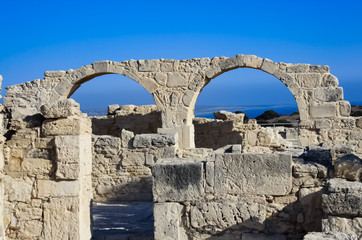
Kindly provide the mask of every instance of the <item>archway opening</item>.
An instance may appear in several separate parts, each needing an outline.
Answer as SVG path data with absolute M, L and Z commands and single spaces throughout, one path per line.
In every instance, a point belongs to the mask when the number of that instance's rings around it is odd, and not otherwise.
M 249 119 L 253 119 L 257 118 L 257 120 L 250 120 L 249 124 L 258 122 L 257 127 L 271 128 L 267 132 L 277 132 L 283 138 L 289 138 L 297 144 L 298 134 L 297 128 L 299 121 L 298 107 L 295 98 L 288 88 L 278 78 L 260 70 L 245 68 L 241 69 L 239 68 L 222 74 L 214 79 L 207 85 L 203 88 L 196 102 L 194 123 L 195 129 L 195 146 L 217 149 L 234 144 L 244 144 L 247 137 L 251 137 L 246 133 Z M 242 124 L 238 123 L 242 117 Z
M 71 97 L 79 103 L 83 113 L 87 113 L 92 122 L 92 180 L 93 202 L 92 211 L 93 225 L 93 239 L 106 239 L 141 238 L 147 239 L 153 237 L 153 211 L 151 165 L 149 158 L 153 157 L 147 150 L 135 148 L 133 144 L 134 137 L 139 134 L 156 133 L 161 124 L 160 114 L 156 109 L 152 95 L 136 82 L 124 76 L 116 74 L 110 74 L 97 77 L 82 84 Z

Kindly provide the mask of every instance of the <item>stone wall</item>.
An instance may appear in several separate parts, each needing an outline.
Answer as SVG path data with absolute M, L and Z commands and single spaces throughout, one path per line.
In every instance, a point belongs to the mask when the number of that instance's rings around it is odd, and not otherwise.
M 154 181 L 153 189 L 155 205 L 154 211 L 155 219 L 155 239 L 241 239 L 302 239 L 305 234 L 310 231 L 321 231 L 321 223 L 323 215 L 321 204 L 321 197 L 323 193 L 323 187 L 328 177 L 328 167 L 301 159 L 292 159 L 291 155 L 272 153 L 265 154 L 255 153 L 215 153 L 212 158 L 200 159 L 168 159 L 160 160 L 152 169 Z

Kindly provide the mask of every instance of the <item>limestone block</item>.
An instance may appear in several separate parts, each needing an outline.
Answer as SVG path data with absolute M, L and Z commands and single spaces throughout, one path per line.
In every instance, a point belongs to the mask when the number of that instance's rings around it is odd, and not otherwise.
M 357 156 L 353 154 L 349 154 L 337 159 L 334 163 L 334 169 L 335 177 L 342 178 L 352 181 L 362 181 L 362 159 L 361 159 Z
M 173 72 L 173 63 L 171 62 L 161 62 L 160 69 L 162 72 Z
M 38 220 L 29 220 L 20 223 L 19 227 L 21 230 L 21 235 L 23 235 L 25 240 L 25 238 L 32 239 L 30 238 L 36 239 L 41 235 L 43 228 L 43 222 Z
M 362 140 L 362 131 L 360 130 L 355 130 L 357 131 L 352 131 L 351 134 L 350 138 L 352 139 L 350 140 Z
M 289 73 L 304 73 L 308 71 L 309 70 L 309 66 L 311 65 L 307 64 L 288 64 L 286 68 L 286 71 Z
M 300 73 L 302 74 L 297 74 L 296 79 L 299 84 L 302 88 L 312 89 L 320 86 L 321 84 L 321 75 L 316 73 Z
M 45 118 L 61 118 L 70 116 L 79 115 L 81 114 L 79 104 L 72 99 L 62 99 L 54 103 L 49 103 L 41 106 L 40 110 L 42 114 Z
M 357 118 L 356 122 L 356 126 L 359 128 L 362 128 L 362 117 L 358 117 L 360 118 Z
M 311 232 L 304 236 L 304 240 L 357 240 L 357 236 L 353 234 L 349 234 L 338 232 Z
M 157 162 L 152 169 L 153 181 L 153 196 L 155 202 L 175 201 L 179 201 L 194 200 L 200 198 L 204 193 L 204 168 L 202 162 L 197 162 L 191 159 L 162 159 Z
M 351 218 L 336 217 L 330 216 L 326 219 L 322 219 L 322 230 L 325 232 L 342 232 L 348 234 L 354 234 L 358 236 L 362 236 L 362 218 L 355 218 L 349 219 Z
M 243 233 L 241 239 L 244 240 L 285 240 L 287 239 L 285 235 L 277 234 L 273 234 L 255 233 Z
M 168 73 L 167 76 L 167 87 L 186 87 L 188 84 L 189 80 L 186 74 L 182 73 L 179 73 L 175 72 L 177 73 Z
M 109 105 L 108 108 L 107 114 L 110 115 L 114 115 L 116 113 L 116 109 L 117 110 L 121 107 L 117 104 L 111 104 L 113 105 Z
M 254 55 L 243 55 L 242 58 L 243 65 L 246 67 L 254 68 L 259 69 L 261 67 L 263 60 L 263 59 Z M 238 58 L 239 63 L 240 62 L 240 58 Z
M 243 123 L 245 114 L 242 113 L 238 114 L 226 111 L 220 110 L 222 111 L 214 112 L 214 115 L 215 119 L 220 119 L 226 121 L 233 121 Z
M 121 140 L 120 138 L 107 135 L 101 135 L 103 136 L 98 136 L 94 144 L 94 152 L 98 154 L 102 154 L 106 156 L 112 157 L 114 155 L 118 154 L 120 150 L 121 146 Z
M 337 107 L 335 103 L 319 103 L 321 104 L 316 103 L 312 103 L 310 107 L 310 113 L 311 117 L 318 118 L 325 118 L 329 117 L 331 118 L 336 117 L 337 113 Z
M 53 164 L 51 160 L 35 158 L 24 158 L 24 159 L 21 163 L 21 169 L 26 172 L 27 172 L 28 176 L 43 175 L 49 175 L 53 172 L 52 171 Z
M 156 82 L 162 86 L 165 86 L 166 84 L 167 75 L 164 73 L 157 72 L 155 75 L 155 78 Z
M 292 187 L 292 172 L 291 155 L 277 154 L 264 154 L 246 153 L 242 154 L 215 154 L 215 194 L 227 194 L 270 195 L 285 195 L 289 193 Z
M 329 73 L 329 66 L 325 65 L 311 65 L 309 68 L 309 72 L 316 73 Z
M 196 229 L 204 230 L 219 229 L 219 231 L 236 225 L 239 227 L 261 231 L 264 229 L 264 222 L 266 218 L 266 208 L 264 205 L 252 202 L 231 202 L 225 201 L 220 203 L 218 202 L 197 202 L 195 206 L 191 206 L 190 217 L 191 222 L 191 226 Z
M 57 165 L 56 176 L 57 179 L 65 179 L 72 180 L 77 179 L 82 176 L 89 175 L 91 174 L 92 165 L 91 136 L 89 135 L 82 135 L 80 136 L 56 136 L 54 142 L 56 150 L 56 161 Z
M 346 117 L 350 116 L 351 110 L 351 106 L 349 102 L 347 101 L 341 101 L 339 104 L 339 111 L 341 116 L 348 116 Z
M 38 196 L 39 198 L 58 197 L 74 197 L 79 196 L 80 190 L 80 182 L 78 181 L 62 181 L 42 180 L 38 180 Z
M 43 122 L 41 131 L 43 136 L 69 135 L 78 135 L 91 134 L 91 119 L 74 117 L 70 117 L 68 118 L 53 120 L 46 120 Z
M 45 77 L 61 77 L 65 76 L 66 72 L 64 71 L 46 71 L 44 74 Z
M 9 201 L 30 202 L 31 200 L 32 194 L 33 182 L 29 179 L 28 178 L 24 179 L 16 179 L 11 177 L 5 174 L 4 179 L 4 187 L 5 195 L 7 195 Z
M 329 87 L 337 87 L 339 83 L 338 78 L 333 75 L 328 73 L 323 76 L 323 80 L 324 86 Z
M 205 191 L 209 193 L 213 193 L 214 191 L 214 178 L 215 174 L 214 169 L 214 162 L 212 161 L 206 161 L 205 167 L 206 169 L 205 179 L 206 181 L 205 187 Z
M 330 129 L 332 125 L 332 124 L 331 120 L 327 119 L 317 119 L 315 122 L 315 127 L 318 129 Z
M 159 148 L 171 146 L 176 144 L 176 134 L 168 133 L 170 134 L 139 134 L 134 137 L 133 146 L 136 148 L 147 148 L 153 146 Z
M 36 138 L 34 142 L 34 147 L 39 149 L 52 148 L 53 146 L 53 138 Z
M 139 79 L 138 83 L 145 88 L 148 92 L 152 94 L 153 93 L 158 89 L 159 85 L 155 80 L 151 78 L 144 77 L 140 79 Z
M 321 88 L 317 88 L 314 92 L 315 99 L 319 100 L 323 102 L 334 102 L 338 101 L 343 100 L 343 88 L 339 87 L 335 88 L 327 87 L 323 87 L 325 88 L 319 87 Z
M 188 105 L 189 107 L 192 101 L 193 101 L 196 94 L 194 91 L 189 90 L 183 95 L 182 100 L 183 104 L 188 107 Z
M 126 151 L 128 152 L 122 152 L 121 157 L 121 163 L 123 167 L 132 166 L 142 166 L 144 165 L 146 161 L 146 157 L 144 152 L 130 152 Z
M 279 69 L 279 64 L 274 62 L 269 59 L 265 58 L 263 61 L 263 62 L 261 66 L 261 70 L 262 70 L 268 73 L 272 74 Z
M 134 133 L 130 131 L 123 129 L 122 128 L 121 135 L 121 147 L 124 148 L 131 148 L 133 143 L 132 140 L 134 137 Z
M 189 239 L 186 235 L 184 230 L 181 225 L 182 221 L 181 218 L 183 210 L 183 205 L 176 203 L 155 203 L 154 206 L 154 237 L 155 240 L 180 240 Z
M 219 64 L 220 67 L 222 71 L 226 71 L 237 68 L 238 66 L 238 62 L 236 58 L 237 57 L 232 57 L 230 58 L 220 59 Z
M 153 72 L 157 71 L 160 67 L 160 65 L 159 61 L 155 59 L 151 59 L 151 60 L 138 60 L 139 66 L 138 70 L 141 72 Z
M 322 208 L 325 213 L 329 215 L 340 216 L 347 216 L 356 217 L 354 216 L 362 217 L 362 182 L 349 182 L 345 180 L 336 178 L 329 180 L 327 185 L 328 189 L 328 194 L 324 194 L 322 197 Z
M 76 240 L 87 239 L 91 238 L 90 226 L 87 231 L 80 231 L 80 214 L 79 212 L 80 206 L 79 198 L 65 198 L 63 199 L 51 198 L 49 202 L 44 203 L 44 227 L 42 235 L 42 239 L 72 239 Z

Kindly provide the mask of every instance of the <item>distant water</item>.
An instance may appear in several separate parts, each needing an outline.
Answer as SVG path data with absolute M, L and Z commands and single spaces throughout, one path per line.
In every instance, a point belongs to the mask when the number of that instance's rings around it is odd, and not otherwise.
M 198 117 L 209 118 L 214 119 L 213 113 L 221 110 L 230 111 L 228 112 L 242 111 L 246 113 L 250 118 L 254 118 L 260 115 L 264 112 L 268 110 L 274 110 L 279 114 L 288 115 L 298 110 L 297 105 L 248 105 L 250 106 L 244 105 L 246 106 L 195 106 L 195 116 Z M 107 114 L 107 106 L 103 109 L 82 109 L 82 111 L 86 113 L 90 116 L 102 116 Z

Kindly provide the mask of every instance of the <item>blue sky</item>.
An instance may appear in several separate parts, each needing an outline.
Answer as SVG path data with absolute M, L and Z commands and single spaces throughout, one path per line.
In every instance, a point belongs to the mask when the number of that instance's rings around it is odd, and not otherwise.
M 185 59 L 197 57 L 232 56 L 239 54 L 253 54 L 279 62 L 302 63 L 329 65 L 332 73 L 338 77 L 345 93 L 345 99 L 353 102 L 362 102 L 362 1 L 224 1 L 82 1 L 0 1 L 0 73 L 4 78 L 3 87 L 44 77 L 43 71 L 73 69 L 100 60 L 121 61 L 131 59 L 170 58 L 177 59 Z M 201 94 L 197 104 L 204 105 L 245 105 L 277 103 L 282 104 L 294 103 L 293 98 L 286 88 L 275 78 L 265 73 L 249 69 L 239 69 L 222 75 L 211 82 Z M 153 104 L 153 99 L 144 89 L 125 77 L 113 75 L 99 77 L 86 83 L 72 96 L 85 108 L 105 107 L 109 104 Z

